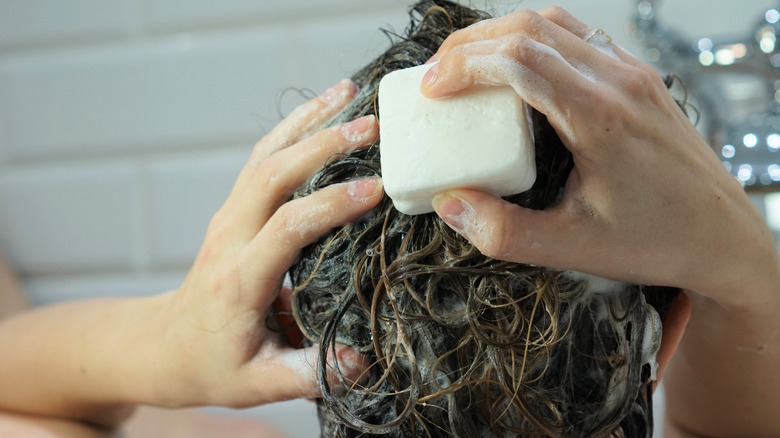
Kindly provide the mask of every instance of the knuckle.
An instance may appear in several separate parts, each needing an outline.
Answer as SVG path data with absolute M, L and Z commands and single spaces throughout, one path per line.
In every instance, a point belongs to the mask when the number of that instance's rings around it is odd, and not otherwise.
M 480 235 L 476 244 L 482 253 L 487 256 L 492 258 L 504 260 L 511 254 L 513 245 L 511 243 L 513 239 L 512 237 L 514 229 L 509 224 L 508 218 L 510 213 L 507 209 L 508 206 L 504 206 L 504 208 L 495 215 L 495 221 L 488 230 Z
M 569 20 L 574 17 L 564 8 L 558 5 L 554 5 L 544 9 L 540 14 L 555 22 L 564 22 Z
M 491 237 L 492 236 L 487 236 L 487 238 L 483 237 L 481 241 L 477 243 L 477 246 L 484 255 L 491 258 L 498 259 L 502 259 L 502 255 L 506 253 L 504 246 L 503 239 L 499 240 Z
M 295 236 L 295 234 L 301 232 L 301 222 L 296 214 L 294 209 L 290 206 L 290 203 L 286 203 L 279 207 L 269 220 L 267 226 L 273 230 L 272 234 L 276 240 L 284 244 L 291 242 Z
M 450 50 L 454 47 L 470 39 L 471 33 L 471 29 L 467 28 L 463 28 L 455 31 L 448 36 L 441 45 L 439 49 L 440 54 Z
M 265 159 L 273 152 L 274 148 L 279 147 L 282 142 L 278 140 L 276 135 L 273 131 L 265 136 L 255 144 L 251 152 L 249 163 L 258 163 Z
M 513 23 L 519 31 L 531 31 L 532 33 L 538 29 L 545 20 L 545 17 L 537 12 L 530 9 L 524 9 L 517 11 L 510 15 Z
M 211 220 L 208 225 L 206 233 L 206 237 L 203 245 L 204 249 L 211 250 L 222 247 L 227 242 L 230 231 L 234 228 L 231 222 L 220 209 Z
M 539 52 L 537 48 L 538 44 L 533 38 L 521 33 L 515 33 L 506 36 L 506 46 L 502 49 L 506 55 L 516 60 L 529 67 L 533 67 L 539 60 Z
M 256 187 L 260 188 L 262 193 L 275 193 L 282 192 L 283 195 L 287 195 L 291 193 L 291 189 L 285 185 L 285 179 L 282 174 L 281 165 L 278 155 L 273 155 L 261 163 L 258 167 L 256 175 Z
M 639 67 L 633 67 L 629 68 L 627 73 L 623 75 L 624 77 L 624 82 L 623 86 L 628 93 L 633 97 L 645 98 L 650 96 L 658 90 L 659 86 L 663 86 L 662 80 L 659 74 L 649 66 L 643 66 Z
M 304 204 L 293 202 L 282 204 L 269 221 L 273 236 L 280 245 L 298 245 L 302 242 L 306 242 L 317 236 L 334 225 L 344 213 L 330 197 L 326 197 L 315 205 L 304 206 Z

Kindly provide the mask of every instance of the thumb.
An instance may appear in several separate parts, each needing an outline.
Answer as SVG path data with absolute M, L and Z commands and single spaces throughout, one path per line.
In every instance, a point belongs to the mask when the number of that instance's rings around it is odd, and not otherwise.
M 275 391 L 275 401 L 299 398 L 318 398 L 322 396 L 318 381 L 319 345 L 315 345 L 311 347 L 300 349 L 286 349 L 279 352 L 273 360 L 275 371 L 271 380 L 269 375 L 262 371 L 264 379 Z M 368 367 L 367 360 L 358 352 L 342 344 L 336 344 L 335 349 L 329 348 L 325 365 L 328 379 L 328 384 L 333 392 L 338 392 L 354 382 L 359 381 Z
M 556 268 L 565 268 L 560 265 L 562 261 L 561 246 L 566 240 L 562 232 L 567 229 L 562 220 L 563 213 L 560 209 L 540 210 L 531 210 L 506 201 L 486 193 L 470 189 L 459 189 L 438 194 L 433 200 L 433 206 L 436 212 L 448 225 L 475 245 L 481 253 L 489 257 L 512 262 L 536 264 Z

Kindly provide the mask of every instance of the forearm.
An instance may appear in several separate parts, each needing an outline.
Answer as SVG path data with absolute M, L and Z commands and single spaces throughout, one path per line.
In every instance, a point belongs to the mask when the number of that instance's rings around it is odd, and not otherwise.
M 148 298 L 120 299 L 104 299 L 63 304 L 34 310 L 0 321 L 0 388 L 0 409 L 30 414 L 70 418 L 108 426 L 116 425 L 129 413 L 135 404 L 156 402 L 156 383 L 164 380 L 159 369 L 160 335 L 156 330 L 161 325 L 159 320 L 162 296 Z
M 777 408 L 780 404 L 780 375 L 776 372 L 780 357 L 780 267 L 775 256 L 767 269 L 757 270 L 754 276 L 743 278 L 743 289 L 732 291 L 735 296 L 747 294 L 762 304 L 739 309 L 721 304 L 696 293 L 690 292 L 693 310 L 684 338 L 664 378 L 667 395 L 667 416 L 673 426 L 707 436 L 779 436 L 780 428 L 776 420 Z

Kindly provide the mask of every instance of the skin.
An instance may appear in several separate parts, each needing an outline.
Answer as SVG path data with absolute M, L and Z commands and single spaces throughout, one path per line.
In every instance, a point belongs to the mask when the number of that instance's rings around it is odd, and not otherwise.
M 670 96 L 658 73 L 615 46 L 616 60 L 584 40 L 590 28 L 557 6 L 537 12 L 525 10 L 481 23 L 451 35 L 433 59 L 436 63 L 420 87 L 424 95 L 443 99 L 476 85 L 511 85 L 530 104 L 549 117 L 576 162 L 560 205 L 545 211 L 528 210 L 476 190 L 454 190 L 434 198 L 435 211 L 487 255 L 506 260 L 580 271 L 622 281 L 678 287 L 689 291 L 691 314 L 684 337 L 681 332 L 685 310 L 678 305 L 668 339 L 677 338 L 681 345 L 666 369 L 667 418 L 666 437 L 780 436 L 780 425 L 775 419 L 780 399 L 780 377 L 776 365 L 780 360 L 780 261 L 770 230 L 738 182 L 726 172 L 717 157 Z M 661 355 L 670 356 L 673 349 L 666 348 Z
M 582 41 L 590 28 L 558 7 L 539 12 L 523 11 L 470 27 L 451 36 L 434 58 L 440 62 L 421 89 L 428 97 L 445 98 L 476 84 L 513 85 L 525 100 L 547 115 L 574 155 L 575 165 L 560 206 L 544 211 L 530 211 L 474 190 L 457 190 L 440 195 L 434 202 L 438 213 L 486 254 L 498 258 L 586 272 L 618 280 L 680 287 L 689 291 L 674 306 L 665 323 L 659 362 L 667 381 L 667 436 L 780 436 L 773 412 L 780 401 L 778 297 L 779 259 L 768 228 L 739 185 L 723 169 L 713 152 L 674 103 L 656 72 L 615 47 L 616 60 Z M 0 426 L 57 424 L 60 437 L 102 436 L 120 423 L 138 403 L 177 407 L 211 404 L 240 407 L 297 397 L 317 397 L 314 372 L 303 357 L 262 325 L 271 307 L 289 308 L 289 292 L 281 287 L 282 277 L 302 247 L 332 227 L 353 220 L 373 207 L 381 196 L 381 182 L 368 180 L 352 187 L 335 186 L 296 201 L 289 201 L 290 192 L 333 153 L 367 145 L 377 136 L 375 123 L 365 122 L 363 138 L 338 128 L 311 135 L 311 128 L 335 114 L 355 92 L 343 82 L 337 90 L 306 104 L 260 141 L 225 205 L 213 219 L 195 265 L 180 289 L 152 298 L 81 302 L 28 312 L 0 322 L 0 348 L 14 363 L 0 362 L 0 410 Z M 342 347 L 335 354 L 356 362 L 353 376 L 359 375 L 360 359 Z M 497 75 L 486 60 L 503 69 Z
M 212 219 L 196 261 L 180 288 L 157 296 L 131 299 L 114 298 L 74 302 L 26 311 L 0 321 L 0 349 L 7 360 L 0 360 L 0 430 L 31 436 L 89 437 L 106 435 L 121 425 L 138 405 L 178 408 L 207 405 L 246 407 L 295 398 L 319 396 L 314 364 L 318 348 L 293 349 L 281 333 L 270 331 L 265 323 L 272 308 L 289 309 L 290 290 L 282 287 L 282 279 L 302 248 L 332 228 L 353 221 L 373 208 L 383 198 L 381 179 L 371 178 L 329 187 L 302 199 L 290 200 L 291 192 L 333 155 L 373 144 L 379 131 L 373 115 L 315 133 L 313 128 L 328 120 L 348 103 L 357 91 L 353 83 L 344 81 L 299 108 L 257 144 L 225 204 Z M 343 345 L 335 348 L 341 371 L 356 380 L 363 368 L 362 356 Z

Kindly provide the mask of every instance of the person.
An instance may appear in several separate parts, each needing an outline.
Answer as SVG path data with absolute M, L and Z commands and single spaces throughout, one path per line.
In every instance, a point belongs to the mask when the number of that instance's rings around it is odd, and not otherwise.
M 586 275 L 525 264 L 502 262 L 481 254 L 433 214 L 412 216 L 400 213 L 387 196 L 374 210 L 357 221 L 332 230 L 304 250 L 290 271 L 294 287 L 293 312 L 307 344 L 320 344 L 321 354 L 334 339 L 364 353 L 370 365 L 359 383 L 335 394 L 324 379 L 318 407 L 323 437 L 448 437 L 563 436 L 584 437 L 612 435 L 636 437 L 652 435 L 651 381 L 656 380 L 662 321 L 679 291 L 649 286 L 624 284 Z M 487 14 L 445 0 L 421 0 L 412 7 L 406 34 L 352 78 L 362 91 L 333 122 L 382 111 L 382 96 L 376 99 L 379 80 L 389 72 L 421 64 L 430 58 L 452 32 L 488 18 Z M 536 110 L 531 115 L 535 142 L 536 180 L 531 190 L 505 199 L 513 205 L 542 211 L 556 205 L 572 168 L 572 157 L 544 116 Z M 336 157 L 303 186 L 295 196 L 304 196 L 328 186 L 360 176 L 379 176 L 383 145 L 380 138 L 371 148 Z M 453 154 L 470 145 L 452 145 Z
M 668 436 L 775 436 L 780 434 L 772 415 L 780 394 L 774 366 L 778 359 L 778 255 L 764 220 L 676 105 L 657 73 L 614 46 L 615 59 L 585 42 L 591 29 L 557 7 L 537 12 L 523 11 L 480 23 L 452 35 L 434 57 L 438 61 L 422 91 L 430 97 L 445 98 L 475 84 L 512 84 L 524 99 L 546 116 L 574 158 L 560 204 L 544 210 L 529 210 L 479 192 L 465 189 L 448 192 L 435 199 L 437 214 L 489 257 L 562 269 L 570 269 L 626 282 L 674 286 L 688 291 L 666 318 L 659 362 L 667 361 L 679 341 L 680 347 L 665 371 Z M 357 91 L 348 81 L 294 112 L 258 144 L 229 197 L 209 226 L 204 245 L 181 288 L 156 297 L 130 300 L 112 299 L 68 304 L 15 315 L 0 322 L 0 349 L 7 360 L 0 360 L 0 409 L 43 421 L 60 420 L 83 430 L 60 436 L 90 436 L 118 426 L 136 403 L 173 407 L 209 404 L 244 406 L 292 397 L 320 395 L 313 366 L 316 347 L 298 350 L 287 347 L 280 333 L 268 329 L 264 321 L 276 299 L 280 309 L 291 310 L 291 291 L 282 288 L 282 277 L 302 249 L 333 227 L 357 220 L 382 201 L 381 179 L 371 177 L 331 186 L 291 201 L 289 188 L 298 186 L 333 154 L 367 146 L 376 139 L 376 122 L 371 116 L 313 133 L 347 104 Z M 357 352 L 339 344 L 331 354 L 339 359 L 331 362 L 347 380 L 329 372 L 329 385 L 353 385 L 367 365 Z M 684 338 L 681 333 L 689 310 L 691 315 Z
M 592 29 L 558 7 L 539 12 L 522 11 L 455 33 L 433 57 L 439 61 L 421 86 L 425 96 L 442 99 L 478 84 L 511 84 L 527 102 L 546 115 L 573 155 L 574 165 L 559 205 L 544 211 L 526 210 L 481 192 L 465 189 L 441 194 L 433 201 L 438 215 L 477 246 L 482 253 L 500 259 L 586 272 L 620 281 L 671 286 L 685 290 L 690 302 L 690 318 L 676 354 L 665 371 L 667 436 L 780 436 L 780 427 L 774 419 L 775 406 L 780 402 L 780 377 L 775 371 L 780 354 L 780 290 L 780 259 L 767 224 L 738 183 L 724 169 L 714 153 L 671 98 L 657 72 L 613 44 L 616 59 L 584 42 Z M 667 337 L 678 337 L 683 323 Z M 684 319 L 685 307 L 675 316 Z M 662 359 L 672 351 L 661 349 Z

